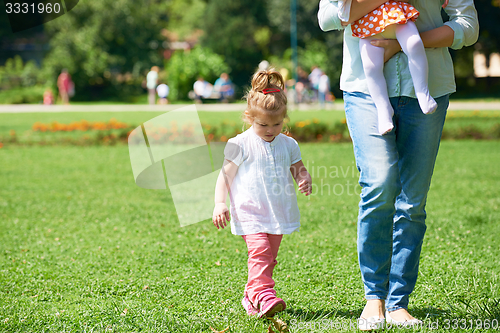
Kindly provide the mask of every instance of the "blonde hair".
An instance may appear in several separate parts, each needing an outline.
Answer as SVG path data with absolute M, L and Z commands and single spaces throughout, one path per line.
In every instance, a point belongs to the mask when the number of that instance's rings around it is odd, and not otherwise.
M 284 92 L 285 85 L 283 77 L 280 73 L 273 69 L 266 70 L 260 70 L 253 75 L 251 83 L 253 85 L 244 98 L 247 100 L 247 108 L 243 115 L 243 121 L 247 124 L 251 124 L 257 115 L 272 116 L 270 117 L 282 116 L 286 123 L 289 119 L 287 113 L 287 99 L 285 91 Z M 271 88 L 270 92 L 264 91 Z

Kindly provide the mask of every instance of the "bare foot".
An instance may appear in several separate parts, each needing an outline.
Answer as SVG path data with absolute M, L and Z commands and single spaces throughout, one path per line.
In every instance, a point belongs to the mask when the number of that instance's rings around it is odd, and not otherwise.
M 376 299 L 372 299 L 374 300 L 368 300 L 360 317 L 366 319 L 373 317 L 384 318 L 385 306 L 385 302 L 382 300 Z M 392 312 L 391 315 L 392 317 Z
M 390 317 L 391 318 L 395 321 L 401 322 L 410 321 L 415 319 L 414 317 L 410 315 L 406 309 L 403 308 L 389 313 Z

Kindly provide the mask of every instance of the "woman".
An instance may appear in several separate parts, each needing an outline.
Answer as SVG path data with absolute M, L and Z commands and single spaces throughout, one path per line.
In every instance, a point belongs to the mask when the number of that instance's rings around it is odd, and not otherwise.
M 384 48 L 385 61 L 384 72 L 391 104 L 394 109 L 394 129 L 382 137 L 377 130 L 377 110 L 369 94 L 359 51 L 359 40 L 353 36 L 349 24 L 383 4 L 385 0 L 348 0 L 343 12 L 339 13 L 338 0 L 321 0 L 318 16 L 320 26 L 323 31 L 344 29 L 344 53 L 340 87 L 343 91 L 347 122 L 353 142 L 355 156 L 360 175 L 359 182 L 362 187 L 358 221 L 358 258 L 367 301 L 359 322 L 360 330 L 378 329 L 385 323 L 399 323 L 416 324 L 421 322 L 408 313 L 408 300 L 417 280 L 420 253 L 425 231 L 425 205 L 450 96 L 455 90 L 453 66 L 448 47 L 458 49 L 476 42 L 479 30 L 477 14 L 472 0 L 451 0 L 445 9 L 450 21 L 443 23 L 441 15 L 441 3 L 437 0 L 408 0 L 421 13 L 416 23 L 426 50 L 429 67 L 429 91 L 439 106 L 433 114 L 422 113 L 415 95 L 407 59 L 397 40 L 375 40 L 372 44 Z M 339 17 L 349 17 L 349 22 L 342 22 Z
M 59 94 L 61 98 L 63 104 L 67 105 L 69 104 L 70 92 L 71 89 L 73 84 L 71 78 L 71 77 L 67 69 L 63 69 L 61 73 L 58 77 L 57 84 L 59 90 Z

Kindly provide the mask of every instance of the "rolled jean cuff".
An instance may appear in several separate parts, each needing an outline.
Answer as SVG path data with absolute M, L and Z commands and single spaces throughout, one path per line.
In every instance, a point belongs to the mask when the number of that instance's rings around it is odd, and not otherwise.
M 365 299 L 368 300 L 381 300 L 385 301 L 386 297 L 386 296 L 370 295 L 365 295 Z
M 400 309 L 404 309 L 407 310 L 407 307 L 398 305 L 390 307 L 386 307 L 386 311 L 391 312 L 392 312 L 396 311 Z

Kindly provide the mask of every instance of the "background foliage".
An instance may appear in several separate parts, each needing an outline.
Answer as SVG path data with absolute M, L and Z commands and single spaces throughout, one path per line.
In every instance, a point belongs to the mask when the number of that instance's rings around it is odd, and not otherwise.
M 43 98 L 44 87 L 40 84 L 44 80 L 40 75 L 38 66 L 33 60 L 24 63 L 20 56 L 18 54 L 13 58 L 7 59 L 5 65 L 0 67 L 0 101 L 10 104 L 25 103 L 39 103 Z
M 128 0 L 102 0 L 97 1 L 82 1 L 69 13 L 42 26 L 15 34 L 11 33 L 5 12 L 0 12 L 0 48 L 5 52 L 0 52 L 0 72 L 6 72 L 6 59 L 20 53 L 25 63 L 30 59 L 36 59 L 39 75 L 28 85 L 23 83 L 22 87 L 33 87 L 48 86 L 54 89 L 57 76 L 63 68 L 68 68 L 76 85 L 76 99 L 84 100 L 111 99 L 133 102 L 135 97 L 146 92 L 142 84 L 150 66 L 164 64 L 169 81 L 173 88 L 173 99 L 187 99 L 186 87 L 193 84 L 196 75 L 182 74 L 184 70 L 190 72 L 190 68 L 176 68 L 176 73 L 170 73 L 174 66 L 168 62 L 178 63 L 180 58 L 190 59 L 189 53 L 181 57 L 178 50 L 169 58 L 174 42 L 185 41 L 200 48 L 196 51 L 215 59 L 212 52 L 221 57 L 231 78 L 238 85 L 240 96 L 248 84 L 250 76 L 261 60 L 267 59 L 277 66 L 292 70 L 290 43 L 290 0 L 236 0 L 149 0 L 140 2 Z M 298 1 L 297 19 L 298 27 L 299 65 L 307 71 L 314 65 L 318 65 L 330 76 L 335 95 L 339 95 L 338 84 L 341 69 L 342 47 L 342 32 L 321 32 L 317 20 L 318 1 Z M 487 55 L 500 49 L 500 27 L 496 24 L 500 13 L 499 1 L 476 0 L 475 4 L 480 18 L 480 35 L 477 45 L 452 52 L 460 91 L 476 86 L 476 90 L 493 91 L 495 83 L 490 80 L 485 84 L 473 77 L 472 54 L 477 50 Z M 19 45 L 31 45 L 40 50 L 36 52 L 16 51 Z M 211 67 L 209 77 L 216 77 L 220 65 Z M 25 65 L 27 72 L 34 73 L 34 63 Z M 14 102 L 34 102 L 23 97 Z M 2 85 L 1 90 L 20 88 Z M 4 80 L 18 80 L 3 76 Z M 203 68 L 197 67 L 197 71 L 203 72 Z
M 67 68 L 72 75 L 78 94 L 83 97 L 88 98 L 103 94 L 119 94 L 125 95 L 136 94 L 140 91 L 144 73 L 148 69 L 153 65 L 160 65 L 162 61 L 161 55 L 158 51 L 161 36 L 158 28 L 166 18 L 166 8 L 161 1 L 154 1 L 140 2 L 124 0 L 104 0 L 96 1 L 82 2 L 70 12 L 59 19 L 45 25 L 47 33 L 50 37 L 51 50 L 44 59 L 44 67 L 47 77 L 54 79 L 60 72 L 62 68 Z
M 224 61 L 223 57 L 213 52 L 209 49 L 197 46 L 189 52 L 179 51 L 175 52 L 171 58 L 165 62 L 165 67 L 167 75 L 167 81 L 171 90 L 170 91 L 169 98 L 176 100 L 184 98 L 193 87 L 193 83 L 200 75 L 209 82 L 213 82 L 219 77 L 220 73 L 229 71 L 229 67 Z

